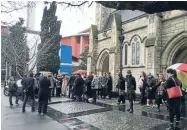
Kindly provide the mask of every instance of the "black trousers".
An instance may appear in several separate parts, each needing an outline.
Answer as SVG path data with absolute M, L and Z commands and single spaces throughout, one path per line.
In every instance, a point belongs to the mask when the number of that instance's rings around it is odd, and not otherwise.
M 112 95 L 112 90 L 108 90 L 108 93 L 107 91 L 109 99 L 111 99 Z
M 60 97 L 61 92 L 61 88 L 56 88 L 56 97 Z
M 130 109 L 133 110 L 133 106 L 134 96 L 134 92 L 131 92 L 132 90 L 131 91 L 126 93 L 128 93 L 128 98 L 130 105 Z
M 101 88 L 99 88 L 97 92 L 98 98 L 100 97 L 98 96 L 102 96 L 101 92 L 102 92 Z
M 124 105 L 125 101 L 125 95 L 119 95 L 118 102 L 119 103 L 121 103 L 121 101 Z
M 146 88 L 140 88 L 141 98 L 141 104 L 146 104 L 145 89 Z
M 156 99 L 157 108 L 160 109 L 160 104 L 162 104 L 162 95 L 158 95 L 157 94 Z
M 52 91 L 53 93 L 53 88 L 50 88 L 49 95 L 49 99 L 47 100 L 51 101 Z
M 33 112 L 35 109 L 35 97 L 34 92 L 31 94 L 25 94 L 23 104 L 22 111 L 25 111 L 26 104 L 28 100 L 29 96 L 32 101 L 31 108 Z
M 9 92 L 9 101 L 10 105 L 13 105 L 12 101 L 12 97 L 15 96 L 16 97 L 15 104 L 18 104 L 19 97 L 18 92 Z
M 104 86 L 101 90 L 101 97 L 105 99 L 107 95 L 107 88 L 105 87 Z
M 92 89 L 92 95 L 94 102 L 96 102 L 97 94 L 98 89 Z
M 55 88 L 52 88 L 51 91 L 52 98 L 53 97 L 55 96 Z
M 40 101 L 38 107 L 38 113 L 40 114 L 41 113 L 46 114 L 47 112 L 48 101 Z
M 70 89 L 72 89 L 72 85 L 69 85 L 68 94 L 69 99 L 70 98 L 72 90 Z
M 173 123 L 174 121 L 174 117 L 176 114 L 176 121 L 179 121 L 180 119 L 180 113 L 181 115 L 180 106 L 180 97 L 177 101 L 177 99 L 170 99 L 173 100 L 168 102 L 169 108 L 169 113 L 170 123 Z

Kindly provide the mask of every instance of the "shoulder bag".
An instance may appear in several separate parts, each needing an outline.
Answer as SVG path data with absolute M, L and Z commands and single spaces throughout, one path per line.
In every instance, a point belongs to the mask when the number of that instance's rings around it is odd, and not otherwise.
M 167 92 L 169 99 L 175 98 L 182 97 L 182 92 L 180 86 L 177 85 L 175 80 L 172 78 L 173 82 L 174 80 L 175 86 L 167 89 Z

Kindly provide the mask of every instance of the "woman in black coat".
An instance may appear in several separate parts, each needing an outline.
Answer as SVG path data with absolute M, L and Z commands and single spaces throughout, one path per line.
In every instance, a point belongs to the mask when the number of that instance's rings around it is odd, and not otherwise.
M 40 83 L 38 98 L 39 105 L 38 106 L 38 112 L 39 114 L 43 113 L 45 115 L 47 111 L 47 108 L 49 96 L 50 90 L 49 88 L 51 84 L 49 78 L 48 80 L 47 76 L 45 76 L 40 80 L 39 84 Z
M 180 110 L 180 105 L 181 105 L 180 103 L 181 97 L 172 98 L 168 98 L 167 96 L 167 102 L 169 109 L 170 126 L 168 129 L 169 130 L 173 130 L 174 128 L 174 115 L 176 115 L 175 129 L 179 129 L 180 113 L 181 115 Z M 182 87 L 181 81 L 177 78 L 176 73 L 176 71 L 172 69 L 168 69 L 167 72 L 167 73 L 169 77 L 166 81 L 165 86 L 165 90 L 169 89 L 170 88 L 177 86 L 175 85 Z

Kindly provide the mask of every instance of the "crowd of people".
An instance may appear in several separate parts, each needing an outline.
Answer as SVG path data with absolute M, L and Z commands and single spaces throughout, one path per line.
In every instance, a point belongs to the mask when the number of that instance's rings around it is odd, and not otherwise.
M 113 90 L 113 80 L 110 73 L 104 73 L 103 75 L 89 74 L 91 75 L 79 74 L 74 75 L 72 74 L 69 78 L 67 75 L 45 74 L 41 76 L 35 75 L 35 78 L 32 72 L 28 77 L 25 76 L 22 80 L 23 91 L 24 99 L 23 103 L 22 112 L 25 112 L 25 108 L 28 98 L 30 97 L 32 101 L 32 112 L 36 111 L 35 110 L 35 98 L 36 88 L 38 88 L 38 113 L 41 114 L 41 113 L 46 114 L 48 102 L 51 102 L 51 97 L 55 96 L 57 97 L 66 96 L 78 102 L 83 101 L 88 103 L 91 102 L 96 102 L 97 99 L 106 99 L 106 98 L 110 99 L 114 96 L 115 92 Z M 139 77 L 137 84 L 135 79 L 132 75 L 131 70 L 128 70 L 126 76 L 120 73 L 118 76 L 118 81 L 116 85 L 118 96 L 118 104 L 125 104 L 126 99 L 129 100 L 130 108 L 128 109 L 129 113 L 133 113 L 134 109 L 133 108 L 133 104 L 135 100 L 136 96 L 136 88 L 138 87 L 140 94 L 140 104 L 146 107 L 155 108 L 156 106 L 158 113 L 160 110 L 160 105 L 165 103 L 169 112 L 170 122 L 170 130 L 174 128 L 173 121 L 174 123 L 174 115 L 176 115 L 176 122 L 175 127 L 179 127 L 179 122 L 181 114 L 184 114 L 184 107 L 185 105 L 184 90 L 182 95 L 178 97 L 172 98 L 168 97 L 167 89 L 177 86 L 182 87 L 182 83 L 177 77 L 176 71 L 168 68 L 167 72 L 168 76 L 167 81 L 162 73 L 158 74 L 156 78 L 150 73 L 146 74 L 142 71 Z M 12 96 L 16 95 L 16 103 L 18 106 L 18 97 L 19 96 L 15 94 L 17 89 L 15 81 L 12 78 L 9 85 L 10 91 L 10 105 L 12 105 Z

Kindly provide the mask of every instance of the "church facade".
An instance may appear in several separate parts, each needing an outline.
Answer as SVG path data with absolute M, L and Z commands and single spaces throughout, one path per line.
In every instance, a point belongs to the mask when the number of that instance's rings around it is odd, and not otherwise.
M 165 73 L 167 67 L 173 64 L 178 63 L 187 63 L 187 12 L 177 10 L 165 12 L 157 14 L 147 14 L 143 12 L 126 10 L 121 11 L 117 11 L 110 9 L 98 4 L 96 12 L 96 25 L 92 25 L 91 28 L 89 40 L 89 52 L 87 60 L 87 71 L 88 73 L 92 72 L 100 75 L 104 72 L 110 72 L 114 80 L 114 85 L 117 80 L 117 76 L 120 71 L 120 45 L 119 36 L 121 33 L 120 31 L 122 28 L 124 37 L 125 37 L 123 45 L 122 61 L 123 65 L 123 75 L 126 75 L 127 70 L 131 70 L 134 77 L 138 80 L 141 72 L 142 71 L 149 73 L 149 72 L 156 76 L 156 74 L 161 72 Z

